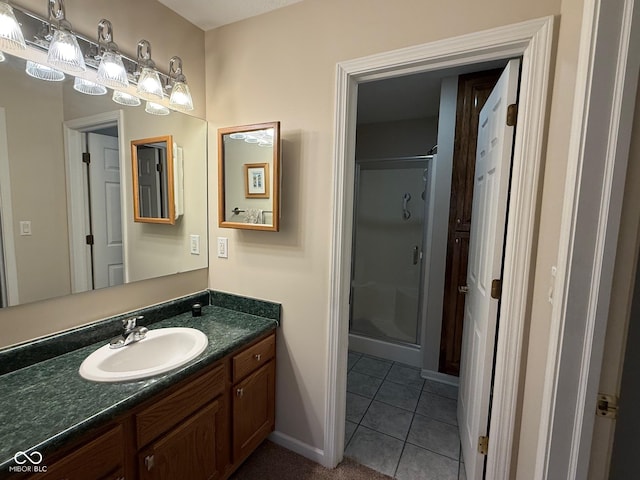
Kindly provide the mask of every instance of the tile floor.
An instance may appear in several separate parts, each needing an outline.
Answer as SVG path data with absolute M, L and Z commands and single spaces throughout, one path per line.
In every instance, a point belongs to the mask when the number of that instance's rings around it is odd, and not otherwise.
M 459 436 L 456 417 L 457 400 L 457 387 L 422 379 L 418 368 L 350 351 L 348 362 L 348 368 L 345 443 L 345 455 L 376 470 L 400 480 L 466 480 L 464 465 L 461 460 Z

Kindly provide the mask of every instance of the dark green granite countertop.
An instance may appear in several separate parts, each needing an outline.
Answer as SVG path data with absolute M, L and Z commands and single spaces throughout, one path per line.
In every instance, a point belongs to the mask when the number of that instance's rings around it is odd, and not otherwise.
M 36 450 L 43 455 L 45 465 L 48 454 L 87 431 L 104 424 L 169 386 L 185 378 L 276 327 L 276 321 L 266 318 L 214 306 L 203 306 L 201 317 L 192 317 L 190 313 L 184 313 L 153 324 L 150 329 L 179 326 L 196 328 L 204 332 L 210 340 L 206 349 L 199 357 L 185 365 L 167 373 L 143 380 L 124 383 L 97 383 L 83 379 L 78 372 L 81 362 L 92 352 L 106 343 L 102 341 L 0 376 L 0 477 L 7 475 L 15 452 Z

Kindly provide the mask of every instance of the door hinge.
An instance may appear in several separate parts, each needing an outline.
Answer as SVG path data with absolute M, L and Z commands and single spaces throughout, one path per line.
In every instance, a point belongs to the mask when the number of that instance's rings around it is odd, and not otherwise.
M 618 407 L 618 398 L 614 395 L 605 394 L 599 393 L 597 398 L 597 402 L 596 415 L 613 419 L 617 419 Z
M 478 440 L 478 452 L 482 455 L 488 455 L 489 437 L 487 436 L 480 436 Z
M 458 292 L 462 294 L 467 294 L 469 291 L 469 287 L 466 285 L 462 285 L 458 286 Z
M 499 299 L 501 298 L 502 286 L 502 281 L 499 279 L 494 279 L 493 281 L 492 279 L 491 290 L 491 297 L 494 299 Z
M 86 244 L 89 245 L 94 245 L 94 236 L 91 234 L 86 236 Z
M 163 170 L 162 164 L 157 162 L 156 167 L 157 172 L 162 172 Z
M 90 158 L 90 153 L 86 152 L 85 151 L 82 155 L 82 162 L 88 164 L 90 164 L 91 159 Z
M 507 113 L 506 122 L 507 126 L 514 126 L 516 125 L 517 119 L 518 105 L 516 104 L 510 104 L 507 108 Z

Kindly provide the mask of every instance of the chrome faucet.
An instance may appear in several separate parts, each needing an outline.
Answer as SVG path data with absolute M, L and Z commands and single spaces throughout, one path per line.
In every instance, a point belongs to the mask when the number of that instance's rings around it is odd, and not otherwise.
M 148 330 L 145 326 L 136 326 L 136 322 L 143 319 L 143 315 L 122 320 L 122 324 L 124 328 L 124 333 L 121 335 L 112 339 L 109 344 L 110 348 L 115 349 L 123 347 L 130 344 L 144 339 Z

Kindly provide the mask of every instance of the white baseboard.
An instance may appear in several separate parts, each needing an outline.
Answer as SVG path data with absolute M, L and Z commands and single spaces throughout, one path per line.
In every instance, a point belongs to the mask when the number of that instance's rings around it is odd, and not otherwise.
M 326 459 L 324 451 L 318 448 L 309 445 L 290 436 L 278 431 L 274 431 L 268 437 L 271 441 L 279 445 L 303 456 L 319 464 L 328 468 L 333 468 L 329 465 L 325 465 L 325 461 Z
M 459 382 L 459 377 L 454 376 L 434 371 L 423 369 L 421 372 L 421 377 L 430 380 L 436 381 L 438 382 L 455 386 L 458 386 Z

